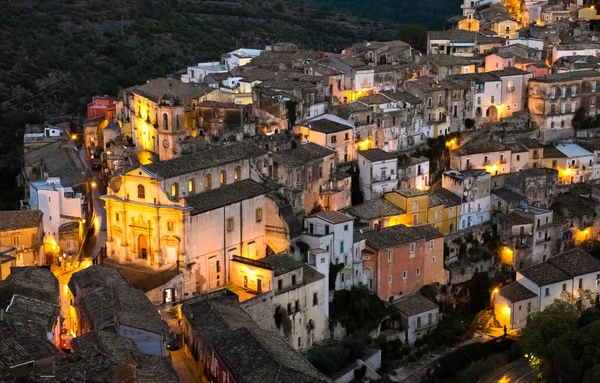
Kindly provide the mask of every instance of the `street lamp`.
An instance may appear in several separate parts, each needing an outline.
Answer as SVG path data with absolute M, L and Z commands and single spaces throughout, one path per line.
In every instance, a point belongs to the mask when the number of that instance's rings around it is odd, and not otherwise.
M 77 134 L 72 134 L 71 137 L 71 138 L 74 142 L 77 138 Z
M 94 188 L 96 188 L 97 184 L 95 181 L 92 181 L 91 183 L 91 187 Z

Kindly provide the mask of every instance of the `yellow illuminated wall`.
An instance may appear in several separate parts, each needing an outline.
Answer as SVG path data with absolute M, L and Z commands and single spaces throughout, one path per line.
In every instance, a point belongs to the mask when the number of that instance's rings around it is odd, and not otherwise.
M 470 18 L 466 18 L 458 22 L 458 29 L 468 31 L 476 32 L 480 30 L 480 21 L 476 19 Z
M 443 234 L 446 235 L 457 230 L 457 220 L 458 206 L 447 207 L 443 205 L 438 205 L 428 209 L 427 222 L 437 229 Z
M 428 218 L 427 214 L 428 210 L 429 198 L 428 194 L 411 197 L 406 197 L 396 192 L 391 192 L 384 195 L 385 199 L 404 210 L 407 213 L 400 216 L 400 223 L 409 226 L 413 225 L 415 214 L 417 217 L 417 224 L 426 224 Z

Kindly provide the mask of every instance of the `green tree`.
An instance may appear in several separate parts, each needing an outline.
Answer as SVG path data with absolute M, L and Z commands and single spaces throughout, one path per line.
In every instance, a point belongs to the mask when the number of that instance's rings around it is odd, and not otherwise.
M 409 44 L 414 48 L 424 52 L 426 51 L 427 39 L 427 30 L 420 26 L 406 26 L 408 27 L 401 28 L 398 32 L 398 39 L 403 41 Z
M 365 323 L 364 322 L 364 313 L 369 309 L 371 292 L 366 285 L 360 284 L 352 287 L 351 291 L 352 293 L 352 300 L 351 304 L 353 308 L 359 311 L 359 316 L 361 324 Z

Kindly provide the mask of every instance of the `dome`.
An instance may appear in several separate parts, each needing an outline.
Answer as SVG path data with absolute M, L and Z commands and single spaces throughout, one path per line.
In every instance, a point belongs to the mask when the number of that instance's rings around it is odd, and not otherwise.
M 173 87 L 173 85 L 170 81 L 169 86 L 169 87 L 166 93 L 161 96 L 159 100 L 159 105 L 166 106 L 177 106 L 181 104 L 181 100 L 178 95 L 174 92 Z

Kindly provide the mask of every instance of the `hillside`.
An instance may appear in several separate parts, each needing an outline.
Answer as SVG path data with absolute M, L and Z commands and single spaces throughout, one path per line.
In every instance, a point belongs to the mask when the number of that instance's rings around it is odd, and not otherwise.
M 404 26 L 409 25 L 419 25 L 429 29 L 443 29 L 446 20 L 450 17 L 461 13 L 460 5 L 462 4 L 462 0 L 422 0 L 418 1 L 410 0 L 370 0 L 369 6 L 365 6 L 365 2 L 361 0 L 307 0 L 307 3 L 327 10 L 348 12 L 358 16 L 370 19 L 394 23 Z
M 397 32 L 395 27 L 342 14 L 336 14 L 304 5 L 301 0 L 278 0 L 274 1 L 250 0 L 213 1 L 193 0 L 30 0 L 14 1 L 0 0 L 2 11 L 2 27 L 0 33 L 0 116 L 0 209 L 13 207 L 14 194 L 7 197 L 6 190 L 13 190 L 14 178 L 21 165 L 22 131 L 24 124 L 42 122 L 48 118 L 61 116 L 74 117 L 82 115 L 93 94 L 116 94 L 118 90 L 181 69 L 196 62 L 219 58 L 221 53 L 240 47 L 259 48 L 276 41 L 291 41 L 302 47 L 337 51 L 354 42 L 369 39 L 393 40 Z

